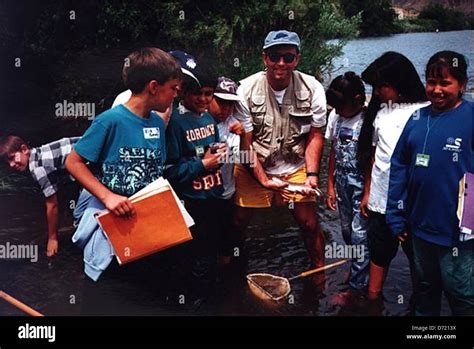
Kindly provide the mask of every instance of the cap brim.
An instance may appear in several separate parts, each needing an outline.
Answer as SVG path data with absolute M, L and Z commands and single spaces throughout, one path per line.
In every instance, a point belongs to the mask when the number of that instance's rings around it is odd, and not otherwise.
M 198 78 L 195 75 L 188 70 L 184 68 L 181 67 L 181 69 L 182 73 L 194 79 L 201 88 L 200 80 L 199 82 Z
M 214 97 L 215 96 L 222 99 L 232 101 L 240 101 L 240 99 L 238 95 L 222 93 L 217 92 L 219 93 L 214 93 Z
M 263 46 L 263 50 L 268 49 L 266 48 L 272 47 L 278 45 L 291 45 L 297 47 L 299 50 L 299 45 L 293 42 L 276 42 L 269 44 L 270 45 Z

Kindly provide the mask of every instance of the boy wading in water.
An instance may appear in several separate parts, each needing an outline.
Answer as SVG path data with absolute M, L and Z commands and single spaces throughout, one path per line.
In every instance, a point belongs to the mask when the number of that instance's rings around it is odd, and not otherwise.
M 157 48 L 143 48 L 128 55 L 128 65 L 124 66 L 123 73 L 124 84 L 133 92 L 130 100 L 99 115 L 76 145 L 66 161 L 66 169 L 87 189 L 81 193 L 78 205 L 83 212 L 75 212 L 75 216 L 81 220 L 72 240 L 83 249 L 86 279 L 83 313 L 100 315 L 109 314 L 142 314 L 135 306 L 142 306 L 141 302 L 157 300 L 156 293 L 151 291 L 158 281 L 154 274 L 159 266 L 150 264 L 154 258 L 146 258 L 121 267 L 114 261 L 113 248 L 94 218 L 94 214 L 105 207 L 115 215 L 125 218 L 130 218 L 135 214 L 133 206 L 127 198 L 162 176 L 166 154 L 164 121 L 153 110 L 163 112 L 169 107 L 176 96 L 181 77 L 180 66 L 172 56 Z M 98 176 L 94 176 L 85 165 L 87 161 L 97 164 L 100 169 Z M 147 313 L 153 313 L 153 306 L 141 308 Z M 147 291 L 156 296 L 145 297 Z
M 58 193 L 66 183 L 73 181 L 73 179 L 66 170 L 65 165 L 66 158 L 72 150 L 74 143 L 78 141 L 79 137 L 65 138 L 37 147 L 30 148 L 24 140 L 17 136 L 10 135 L 0 140 L 0 156 L 8 165 L 12 170 L 19 172 L 29 171 L 35 182 L 38 183 L 45 198 L 47 223 L 48 227 L 47 257 L 52 257 L 58 254 L 58 222 L 59 218 L 58 205 Z
M 243 126 L 233 116 L 235 104 L 240 100 L 237 94 L 238 85 L 233 81 L 225 77 L 219 77 L 213 100 L 210 102 L 209 112 L 216 121 L 219 133 L 220 141 L 226 144 L 228 153 L 227 157 L 221 159 L 223 163 L 220 169 L 222 174 L 224 190 L 221 196 L 222 214 L 218 217 L 220 226 L 220 241 L 219 245 L 221 266 L 229 266 L 233 257 L 240 257 L 241 247 L 242 242 L 232 226 L 232 217 L 235 210 L 234 199 L 235 189 L 234 164 L 244 162 L 250 160 L 250 156 L 246 157 L 247 154 L 240 152 L 240 137 L 244 132 Z
M 221 197 L 224 191 L 224 185 L 221 169 L 221 157 L 226 155 L 226 145 L 222 144 L 215 148 L 211 148 L 211 144 L 220 142 L 219 132 L 216 121 L 207 111 L 213 98 L 213 93 L 217 83 L 217 79 L 210 71 L 203 69 L 199 63 L 195 62 L 190 70 L 197 79 L 184 75 L 180 93 L 181 101 L 178 107 L 172 112 L 167 129 L 167 161 L 166 176 L 170 181 L 188 211 L 195 221 L 195 225 L 191 227 L 193 239 L 179 247 L 179 256 L 177 263 L 181 263 L 185 288 L 177 291 L 176 297 L 182 295 L 186 298 L 183 307 L 187 312 L 200 313 L 209 313 L 213 304 L 217 271 L 218 244 L 219 238 L 219 219 L 223 214 L 223 207 Z

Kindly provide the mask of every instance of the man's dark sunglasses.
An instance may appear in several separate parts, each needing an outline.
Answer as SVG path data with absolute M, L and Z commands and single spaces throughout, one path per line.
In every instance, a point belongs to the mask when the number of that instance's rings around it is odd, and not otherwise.
M 283 58 L 284 63 L 288 63 L 287 64 L 291 63 L 295 60 L 296 56 L 295 54 L 289 53 L 281 54 L 268 52 L 267 55 L 271 61 L 275 63 L 280 61 L 281 58 Z

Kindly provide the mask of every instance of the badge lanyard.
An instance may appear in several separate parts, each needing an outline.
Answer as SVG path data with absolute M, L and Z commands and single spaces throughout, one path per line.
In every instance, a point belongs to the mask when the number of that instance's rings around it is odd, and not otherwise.
M 424 141 L 422 153 L 417 153 L 416 158 L 416 164 L 414 165 L 421 167 L 428 167 L 429 165 L 430 155 L 429 155 L 425 153 L 426 149 L 427 140 L 431 130 L 434 127 L 441 117 L 434 121 L 434 122 L 430 127 L 431 112 L 429 115 L 428 113 L 427 124 L 427 130 Z

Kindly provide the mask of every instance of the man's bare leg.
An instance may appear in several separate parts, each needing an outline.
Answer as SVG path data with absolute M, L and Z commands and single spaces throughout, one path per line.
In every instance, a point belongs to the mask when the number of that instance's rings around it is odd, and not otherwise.
M 316 209 L 316 204 L 311 202 L 306 202 L 302 203 L 295 203 L 294 207 L 291 211 L 301 230 L 302 230 L 305 246 L 308 252 L 313 266 L 318 267 L 324 265 L 324 259 L 325 243 L 324 236 L 319 224 Z

